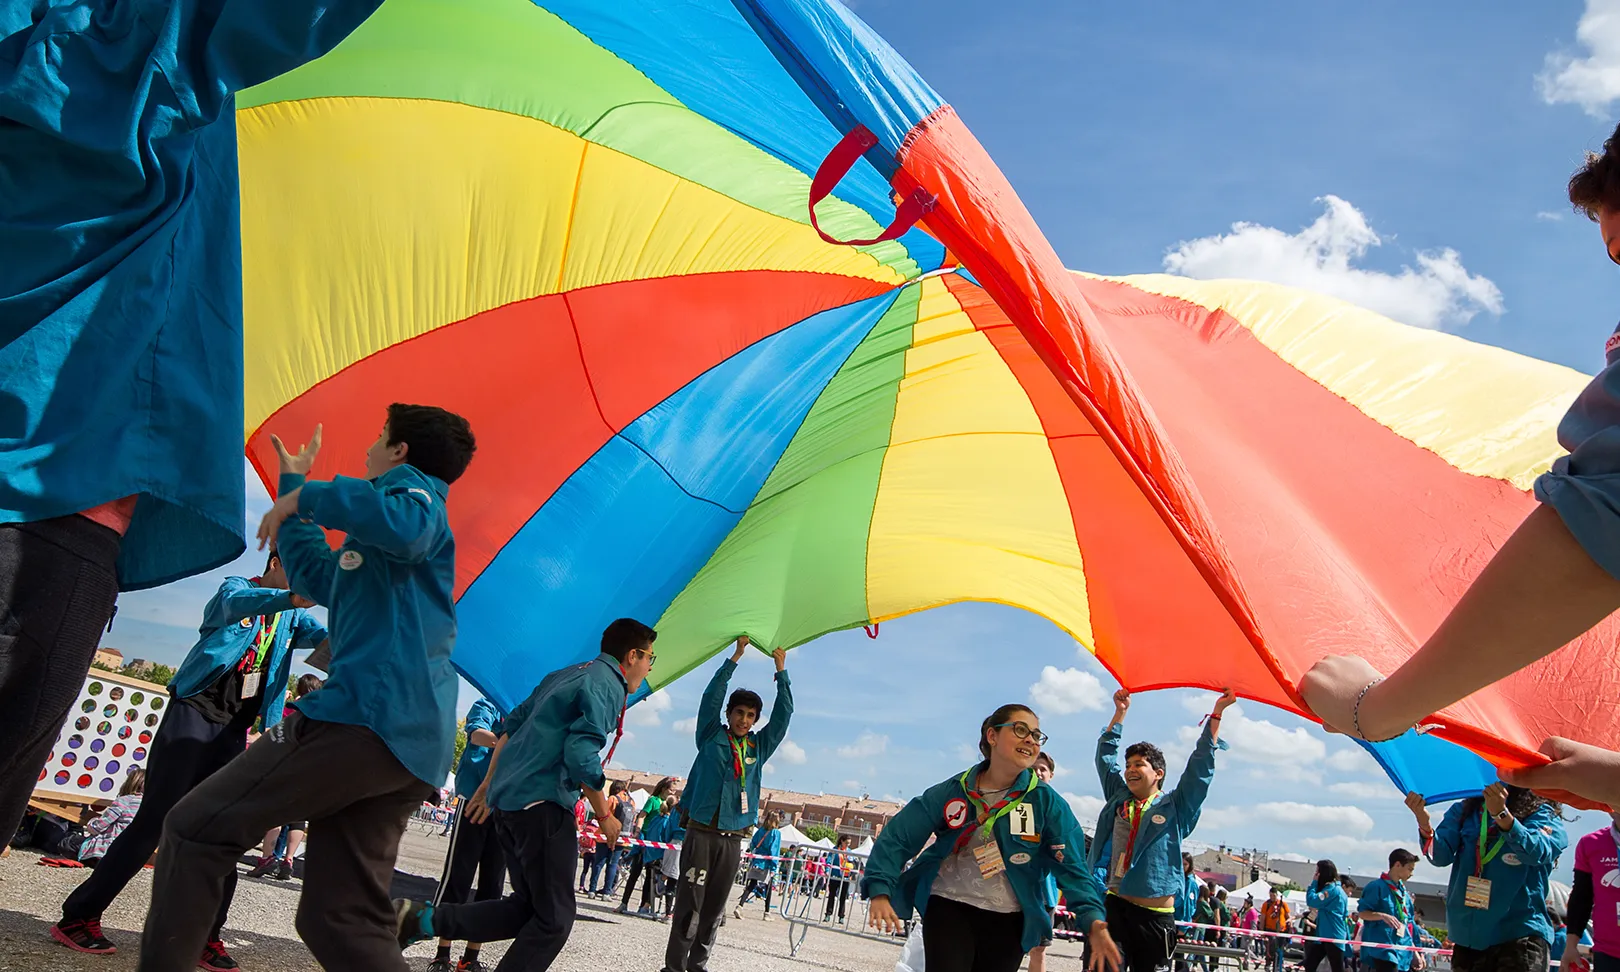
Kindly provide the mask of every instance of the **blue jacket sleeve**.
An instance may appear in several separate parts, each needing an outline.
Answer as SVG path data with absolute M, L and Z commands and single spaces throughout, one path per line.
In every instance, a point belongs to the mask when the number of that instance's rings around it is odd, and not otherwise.
M 787 734 L 794 706 L 788 673 L 785 669 L 775 675 L 776 685 L 776 694 L 769 722 L 758 735 L 759 760 L 762 764 L 772 756 Z
M 1567 832 L 1562 822 L 1550 809 L 1543 806 L 1534 813 L 1528 822 L 1516 821 L 1507 836 L 1507 847 L 1517 854 L 1527 865 L 1551 868 L 1555 864 L 1568 845 Z
M 1102 898 L 1092 872 L 1080 850 L 1085 846 L 1085 837 L 1066 800 L 1060 799 L 1050 801 L 1042 834 L 1041 849 L 1059 886 L 1067 895 L 1069 910 L 1074 911 L 1079 929 L 1088 931 L 1094 921 L 1105 920 Z M 1061 860 L 1049 849 L 1054 845 L 1063 845 L 1065 849 Z
M 1099 738 L 1096 749 L 1095 762 L 1105 801 L 1110 800 L 1122 790 L 1127 788 L 1119 765 L 1118 754 L 1123 725 L 1111 725 L 1105 729 Z
M 622 698 L 616 702 L 602 689 L 590 685 L 580 693 L 580 713 L 568 726 L 563 747 L 563 760 L 569 779 L 583 784 L 593 790 L 603 790 L 605 778 L 599 754 L 607 742 L 608 734 L 616 724 L 621 708 Z
M 290 647 L 299 650 L 313 650 L 330 637 L 327 629 L 306 610 L 296 609 L 292 638 Z
M 400 485 L 380 489 L 367 480 L 338 476 L 329 482 L 312 482 L 304 484 L 299 500 L 299 514 L 322 526 L 344 532 L 359 542 L 400 560 L 415 563 L 423 561 L 436 550 L 446 523 L 443 508 L 423 490 Z
M 178 36 L 170 61 L 160 58 L 165 76 L 180 94 L 188 121 L 194 125 L 208 124 L 218 116 L 233 93 L 283 74 L 330 51 L 373 13 L 382 0 L 185 0 L 160 4 L 144 3 L 147 25 L 161 36 Z
M 1461 854 L 1463 813 L 1465 801 L 1460 801 L 1449 808 L 1435 830 L 1432 845 L 1427 855 L 1430 863 L 1438 867 L 1447 867 L 1454 863 Z
M 728 658 L 722 664 L 710 681 L 701 698 L 695 733 L 695 740 L 700 749 L 715 733 L 724 729 L 723 708 L 726 690 L 731 676 L 737 667 L 735 663 Z M 789 704 L 791 709 L 791 698 Z
M 1182 837 L 1186 837 L 1195 827 L 1215 773 L 1215 752 L 1220 745 L 1213 737 L 1215 721 L 1206 722 L 1172 796 L 1173 805 L 1176 809 L 1178 826 Z
M 338 556 L 327 543 L 324 532 L 314 524 L 290 517 L 282 524 L 276 540 L 276 550 L 281 557 L 290 585 L 299 595 L 328 607 Z M 279 479 L 278 496 L 304 486 L 304 477 L 285 473 Z
M 204 627 L 223 628 L 247 618 L 292 610 L 291 593 L 285 590 L 260 587 L 241 577 L 228 577 L 204 609 Z
M 495 723 L 495 715 L 491 707 L 483 704 L 475 704 L 468 712 L 464 722 L 464 730 L 469 737 L 474 731 L 480 730 L 492 731 Z
M 929 796 L 925 795 L 910 800 L 876 838 L 862 882 L 862 894 L 867 898 L 891 896 L 906 864 L 920 852 L 933 832 L 934 823 L 939 817 L 938 813 L 930 811 L 925 801 Z

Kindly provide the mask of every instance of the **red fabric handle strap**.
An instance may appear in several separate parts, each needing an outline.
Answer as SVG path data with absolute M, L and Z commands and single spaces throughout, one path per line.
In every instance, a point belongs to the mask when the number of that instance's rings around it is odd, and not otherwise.
M 828 196 L 866 151 L 878 144 L 878 138 L 865 126 L 857 125 L 841 139 L 819 166 L 812 180 L 808 199 L 810 223 L 824 241 L 838 245 L 863 246 L 896 239 L 907 231 L 937 204 L 936 197 L 919 187 L 901 199 L 891 223 L 877 236 L 869 239 L 838 240 L 820 228 L 816 215 L 816 205 Z

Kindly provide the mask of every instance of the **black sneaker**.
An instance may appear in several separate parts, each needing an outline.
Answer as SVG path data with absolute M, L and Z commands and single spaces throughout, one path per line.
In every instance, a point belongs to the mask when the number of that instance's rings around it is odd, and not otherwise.
M 228 954 L 223 942 L 217 940 L 207 943 L 196 967 L 207 972 L 236 972 L 240 967 L 236 961 Z
M 282 859 L 279 863 L 273 876 L 275 880 L 288 880 L 292 877 L 293 871 L 289 860 Z
M 247 876 L 251 878 L 257 878 L 264 877 L 274 871 L 278 862 L 276 858 L 272 857 L 265 857 L 260 859 L 259 863 L 248 872 Z
M 434 937 L 431 928 L 432 906 L 426 902 L 415 901 L 406 899 L 394 899 L 397 940 L 402 950 L 417 942 Z
M 455 968 L 447 957 L 446 959 L 436 959 L 427 966 L 427 972 L 454 972 Z
M 76 951 L 90 954 L 111 955 L 117 952 L 116 946 L 103 935 L 99 919 L 95 920 L 68 920 L 64 919 L 51 927 L 50 931 L 51 937 L 60 943 Z

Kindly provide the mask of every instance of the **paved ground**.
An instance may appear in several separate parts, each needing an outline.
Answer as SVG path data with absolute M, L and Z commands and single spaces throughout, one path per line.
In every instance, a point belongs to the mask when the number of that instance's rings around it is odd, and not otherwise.
M 150 870 L 137 877 L 104 918 L 104 928 L 121 951 L 112 957 L 91 957 L 72 952 L 49 939 L 48 926 L 59 917 L 60 904 L 85 872 L 44 868 L 34 852 L 18 851 L 0 862 L 0 970 L 7 972 L 133 972 L 139 935 L 151 889 Z M 761 920 L 757 904 L 743 920 L 731 919 L 720 932 L 719 943 L 710 965 L 712 972 L 805 972 L 819 968 L 852 972 L 893 972 L 899 943 L 891 944 L 819 930 L 810 931 L 796 959 L 789 957 L 787 922 Z M 241 880 L 224 938 L 246 972 L 312 972 L 319 968 L 293 930 L 293 914 L 302 881 L 245 880 Z M 668 925 L 610 913 L 606 905 L 584 900 L 571 940 L 553 968 L 565 972 L 659 972 Z M 441 868 L 447 840 L 413 830 L 406 835 L 399 861 L 400 885 L 429 887 Z M 1080 972 L 1078 947 L 1061 944 L 1047 962 L 1052 972 Z M 422 972 L 432 957 L 433 948 L 424 942 L 406 953 L 413 971 Z M 490 969 L 504 950 L 499 944 L 484 949 Z

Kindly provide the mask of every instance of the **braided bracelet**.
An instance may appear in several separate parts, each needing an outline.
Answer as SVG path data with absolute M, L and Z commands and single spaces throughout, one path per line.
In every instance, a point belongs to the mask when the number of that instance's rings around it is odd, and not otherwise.
M 1352 715 L 1354 733 L 1356 737 L 1365 741 L 1374 742 L 1361 729 L 1359 721 L 1359 712 L 1366 695 L 1371 688 L 1384 680 L 1380 677 L 1369 682 L 1359 693 L 1353 706 Z

